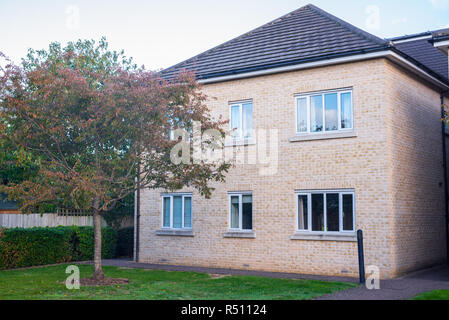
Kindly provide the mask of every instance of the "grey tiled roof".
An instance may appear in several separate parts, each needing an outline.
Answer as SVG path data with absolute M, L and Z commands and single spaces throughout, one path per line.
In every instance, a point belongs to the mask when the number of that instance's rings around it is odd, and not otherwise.
M 164 78 L 169 79 L 183 69 L 196 72 L 197 76 L 202 79 L 225 75 L 242 73 L 248 71 L 268 69 L 273 67 L 297 64 L 302 62 L 313 61 L 335 56 L 344 56 L 359 53 L 381 50 L 389 46 L 389 42 L 370 34 L 347 23 L 312 5 L 307 5 L 245 34 L 194 57 L 162 71 L 161 73 Z
M 424 36 L 437 37 L 446 37 L 449 33 L 448 29 L 389 39 L 381 39 L 354 26 L 324 11 L 313 5 L 309 4 L 258 28 L 167 69 L 161 71 L 161 76 L 169 81 L 182 70 L 194 71 L 198 79 L 205 79 L 298 64 L 315 61 L 391 49 L 441 80 L 448 83 L 448 64 L 447 57 L 427 40 L 420 40 L 395 44 L 391 41 L 410 39 Z
M 449 68 L 448 57 L 441 51 L 434 47 L 432 43 L 427 39 L 420 39 L 422 40 L 411 41 L 400 43 L 395 44 L 395 47 L 401 51 L 427 67 L 439 75 L 447 80 L 449 76 Z

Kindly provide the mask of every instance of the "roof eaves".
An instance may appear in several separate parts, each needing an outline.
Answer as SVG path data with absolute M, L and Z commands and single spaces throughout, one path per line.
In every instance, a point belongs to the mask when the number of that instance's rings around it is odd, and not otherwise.
M 348 57 L 360 54 L 364 54 L 382 51 L 392 48 L 388 45 L 386 45 L 382 47 L 377 47 L 370 49 L 366 49 L 358 50 L 347 52 L 328 55 L 319 56 L 305 59 L 294 60 L 283 62 L 263 65 L 245 68 L 239 69 L 230 70 L 216 73 L 205 74 L 197 78 L 200 80 L 203 80 L 226 76 L 247 73 L 257 71 L 272 69 L 282 67 L 297 65 L 306 63 L 315 62 L 337 58 Z

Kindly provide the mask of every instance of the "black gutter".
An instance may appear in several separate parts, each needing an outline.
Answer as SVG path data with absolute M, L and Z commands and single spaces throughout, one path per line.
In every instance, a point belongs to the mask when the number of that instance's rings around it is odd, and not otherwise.
M 435 36 L 431 42 L 433 43 L 442 41 L 449 40 L 449 35 L 443 35 L 441 36 Z
M 447 171 L 447 162 L 446 131 L 446 124 L 445 120 L 446 114 L 444 106 L 444 93 L 441 93 L 441 106 L 442 128 L 442 134 L 443 142 L 442 140 L 443 154 L 443 164 L 444 176 L 445 208 L 445 215 L 446 237 L 447 261 L 449 264 L 449 191 Z

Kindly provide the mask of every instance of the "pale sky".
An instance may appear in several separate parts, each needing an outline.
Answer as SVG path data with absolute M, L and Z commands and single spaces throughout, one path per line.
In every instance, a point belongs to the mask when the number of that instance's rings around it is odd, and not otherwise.
M 138 66 L 144 64 L 147 69 L 161 69 L 182 61 L 279 17 L 304 5 L 311 3 L 369 32 L 381 37 L 390 37 L 449 27 L 449 0 L 305 0 L 167 0 L 163 1 L 113 0 L 53 0 L 0 0 L 0 50 L 16 62 L 25 56 L 28 48 L 40 49 L 47 48 L 50 42 L 55 41 L 63 43 L 80 39 L 99 39 L 105 35 L 112 49 L 124 49 L 126 54 L 133 57 Z

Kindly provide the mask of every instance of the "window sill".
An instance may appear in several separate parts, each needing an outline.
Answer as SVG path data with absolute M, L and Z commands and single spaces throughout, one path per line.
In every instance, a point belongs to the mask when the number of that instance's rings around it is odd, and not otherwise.
M 324 234 L 304 233 L 297 233 L 293 235 L 292 235 L 290 239 L 293 240 L 299 240 L 320 241 L 329 241 L 350 242 L 357 242 L 357 236 L 355 233 L 341 234 Z
M 252 239 L 256 238 L 255 235 L 256 234 L 252 231 L 228 231 L 230 232 L 226 232 L 223 236 L 225 238 L 241 238 Z
M 356 133 L 352 131 L 348 132 L 329 133 L 319 134 L 314 134 L 300 135 L 296 135 L 288 140 L 291 142 L 299 142 L 306 141 L 323 140 L 338 139 L 349 138 L 353 138 L 358 137 Z
M 194 233 L 193 230 L 176 230 L 169 229 L 165 230 L 157 230 L 156 233 L 157 236 L 171 236 L 190 237 L 194 237 Z
M 256 143 L 254 139 L 249 139 L 245 140 L 237 140 L 229 141 L 225 142 L 225 147 L 231 147 L 246 146 L 255 145 Z

